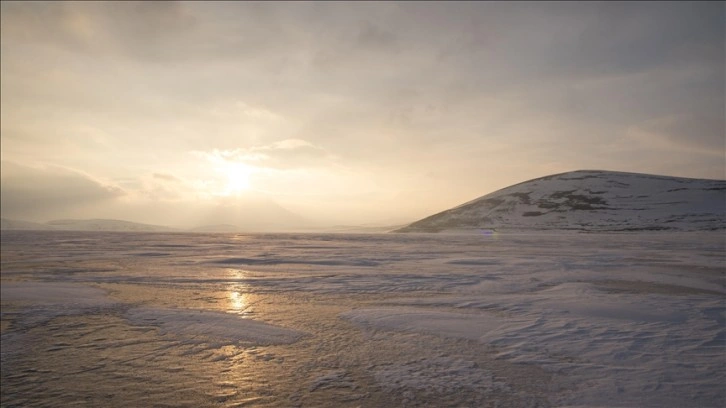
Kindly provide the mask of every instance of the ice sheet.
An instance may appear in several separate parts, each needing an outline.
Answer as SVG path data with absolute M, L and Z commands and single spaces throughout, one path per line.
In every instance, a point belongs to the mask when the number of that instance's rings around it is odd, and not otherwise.
M 292 399 L 270 400 L 270 407 L 305 400 L 307 393 L 319 396 L 306 402 L 315 407 L 332 395 L 354 394 L 355 406 L 426 405 L 426 401 L 446 402 L 464 393 L 473 401 L 513 406 L 531 395 L 531 406 L 716 407 L 726 406 L 726 290 L 724 278 L 726 238 L 722 232 L 609 234 L 504 233 L 475 235 L 221 234 L 127 234 L 64 232 L 3 232 L 2 248 L 3 354 L 16 349 L 13 359 L 24 359 L 30 328 L 43 340 L 66 331 L 60 318 L 56 332 L 44 332 L 43 322 L 61 315 L 80 315 L 92 333 L 91 322 L 119 318 L 118 334 L 159 333 L 167 343 L 153 356 L 164 358 L 190 344 L 228 364 L 237 364 L 224 347 L 275 344 L 290 349 L 284 357 L 261 351 L 255 373 L 275 369 L 276 377 L 267 377 L 249 398 L 266 398 L 266 386 L 285 382 L 287 389 L 300 385 Z M 117 291 L 143 289 L 151 299 L 124 303 L 94 285 Z M 544 395 L 533 395 L 515 381 L 518 377 L 526 383 L 552 382 Z M 157 291 L 180 297 L 180 293 L 192 295 L 197 306 L 188 305 L 189 300 L 155 299 Z M 23 390 L 23 378 L 3 375 L 4 388 Z M 58 345 L 54 341 L 41 350 L 71 349 L 79 344 Z M 44 379 L 35 372 L 37 362 L 28 363 L 27 378 Z M 242 308 L 257 321 L 224 312 Z M 249 305 L 245 296 L 265 299 L 265 306 Z M 185 360 L 168 359 L 171 368 L 182 367 Z M 248 360 L 229 371 L 246 371 Z M 428 348 L 433 338 L 438 339 L 437 351 Z M 95 346 L 93 335 L 78 335 Z M 103 360 L 110 351 L 97 346 Z M 156 370 L 152 360 L 142 370 Z M 366 337 L 378 342 L 367 348 Z M 389 397 L 373 398 L 377 390 Z M 479 355 L 486 364 L 474 364 Z

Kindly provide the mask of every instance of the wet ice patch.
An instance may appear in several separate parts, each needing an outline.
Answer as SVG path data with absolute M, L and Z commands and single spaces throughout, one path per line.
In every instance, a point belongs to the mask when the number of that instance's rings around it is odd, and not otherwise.
M 230 343 L 250 343 L 259 345 L 282 344 L 288 344 L 297 341 L 303 333 L 293 330 L 254 320 L 241 318 L 237 315 L 220 312 L 200 310 L 184 309 L 150 308 L 133 308 L 126 313 L 126 317 L 133 325 L 149 325 L 157 327 L 164 333 L 169 333 L 189 339 L 203 341 L 220 341 Z

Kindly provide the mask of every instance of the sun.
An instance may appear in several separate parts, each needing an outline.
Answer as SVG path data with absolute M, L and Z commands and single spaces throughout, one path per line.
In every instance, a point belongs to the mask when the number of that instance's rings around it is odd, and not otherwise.
M 226 179 L 226 182 L 223 194 L 228 196 L 235 195 L 248 191 L 251 187 L 250 178 L 252 171 L 251 167 L 242 163 L 225 163 L 225 165 L 220 169 Z

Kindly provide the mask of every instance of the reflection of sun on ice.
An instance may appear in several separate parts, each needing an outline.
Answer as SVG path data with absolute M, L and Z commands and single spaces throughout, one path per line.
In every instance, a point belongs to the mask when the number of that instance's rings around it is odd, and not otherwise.
M 240 292 L 234 291 L 230 291 L 229 294 L 230 309 L 236 312 L 241 313 L 245 311 L 249 307 L 245 294 Z
M 246 279 L 247 271 L 235 269 L 229 269 L 226 271 L 230 274 L 230 279 L 238 282 L 227 287 L 229 306 L 229 310 L 233 312 L 241 314 L 248 313 L 251 305 L 248 297 L 249 287 L 248 285 L 240 281 Z

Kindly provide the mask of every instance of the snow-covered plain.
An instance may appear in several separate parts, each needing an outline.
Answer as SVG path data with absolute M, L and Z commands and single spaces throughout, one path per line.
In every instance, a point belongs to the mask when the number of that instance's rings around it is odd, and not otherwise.
M 1 243 L 2 359 L 1 406 L 286 406 L 659 407 L 726 407 L 726 237 L 722 231 L 609 233 L 568 232 L 452 234 L 207 234 L 40 231 L 3 231 Z

